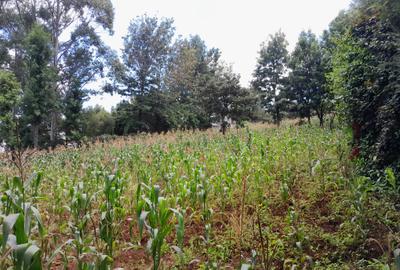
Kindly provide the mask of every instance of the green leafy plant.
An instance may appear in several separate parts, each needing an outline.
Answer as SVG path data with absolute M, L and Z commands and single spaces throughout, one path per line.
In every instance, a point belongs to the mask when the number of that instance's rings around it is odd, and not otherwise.
M 169 208 L 167 200 L 161 196 L 161 191 L 160 186 L 156 185 L 151 187 L 145 186 L 147 190 L 147 194 L 142 197 L 145 202 L 145 205 L 140 216 L 139 227 L 143 223 L 150 236 L 150 238 L 147 243 L 147 247 L 153 259 L 153 269 L 155 270 L 159 269 L 162 255 L 162 248 L 166 237 L 173 229 L 172 217 L 174 212 L 179 213 L 177 210 L 172 210 Z M 177 232 L 179 239 L 178 241 L 183 241 L 182 229 L 180 226 Z M 182 226 L 183 217 L 178 217 L 178 225 L 179 227 L 179 219 Z
M 116 224 L 115 224 L 122 214 L 122 210 L 121 197 L 124 191 L 125 185 L 125 181 L 118 170 L 115 174 L 106 176 L 104 180 L 104 185 L 103 192 L 105 197 L 105 201 L 101 204 L 100 211 L 101 218 L 100 219 L 100 237 L 106 244 L 106 252 L 109 257 L 113 258 L 113 253 L 114 243 L 116 235 Z

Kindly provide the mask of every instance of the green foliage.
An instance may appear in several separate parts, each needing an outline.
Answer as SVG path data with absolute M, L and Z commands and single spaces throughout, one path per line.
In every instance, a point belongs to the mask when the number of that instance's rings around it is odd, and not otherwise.
M 350 203 L 352 204 L 352 210 L 354 211 L 354 215 L 351 220 L 353 222 L 356 224 L 356 233 L 358 237 L 364 237 L 367 233 L 364 231 L 368 228 L 366 220 L 367 212 L 366 214 L 366 209 L 368 201 L 369 195 L 373 188 L 369 179 L 365 177 L 358 177 L 350 182 L 350 186 L 349 186 L 352 196 L 350 199 Z
M 172 129 L 174 126 L 174 115 L 173 108 L 169 104 L 169 98 L 164 92 L 158 91 L 154 91 L 144 96 L 139 96 L 131 102 L 124 101 L 118 104 L 113 113 L 115 120 L 115 130 L 116 134 L 121 135 L 130 134 L 140 132 L 165 132 Z
M 167 67 L 169 55 L 171 48 L 171 44 L 174 33 L 173 19 L 164 19 L 160 20 L 156 17 L 150 17 L 146 15 L 132 20 L 128 29 L 128 33 L 124 40 L 123 60 L 124 66 L 123 70 L 115 74 L 115 79 L 118 84 L 116 89 L 112 89 L 122 95 L 130 97 L 140 96 L 144 96 L 154 91 L 161 90 L 163 82 L 163 73 Z
M 116 224 L 120 218 L 123 212 L 121 201 L 121 197 L 123 193 L 125 186 L 125 182 L 118 170 L 114 175 L 109 175 L 105 176 L 103 192 L 105 197 L 104 203 L 100 207 L 100 213 L 101 217 L 100 222 L 100 237 L 106 244 L 106 252 L 109 257 L 112 258 L 117 231 Z
M 273 115 L 273 119 L 278 126 L 282 118 L 282 113 L 284 105 L 283 93 L 286 81 L 285 74 L 287 69 L 287 65 L 289 57 L 287 49 L 288 43 L 283 32 L 278 31 L 275 35 L 270 35 L 269 39 L 267 44 L 263 43 L 260 50 L 256 68 L 253 75 L 255 77 L 252 83 L 253 87 L 260 93 L 261 102 L 262 107 L 269 113 Z
M 89 137 L 95 137 L 100 136 L 105 134 L 112 135 L 114 134 L 115 121 L 111 113 L 108 112 L 103 108 L 99 106 L 91 107 L 83 109 L 82 122 L 82 135 Z
M 227 67 L 221 66 L 216 71 L 213 77 L 207 83 L 205 88 L 202 93 L 203 102 L 208 113 L 213 121 L 221 123 L 221 131 L 224 135 L 229 124 L 228 120 L 233 120 L 239 123 L 243 121 L 252 119 L 253 113 L 255 111 L 256 103 L 256 98 L 249 90 L 241 87 L 238 75 L 233 73 L 231 69 Z
M 155 270 L 159 269 L 163 250 L 162 248 L 164 244 L 165 239 L 173 229 L 171 221 L 174 212 L 178 215 L 178 222 L 177 233 L 180 244 L 182 247 L 183 235 L 183 217 L 177 210 L 169 208 L 167 199 L 161 196 L 161 191 L 159 186 L 157 185 L 150 187 L 142 183 L 140 186 L 144 187 L 143 193 L 140 199 L 143 202 L 136 202 L 141 206 L 138 224 L 141 232 L 144 224 L 150 236 L 150 238 L 147 243 L 147 247 L 153 259 L 153 269 Z M 138 190 L 138 195 L 140 194 L 140 190 Z
M 7 264 L 8 255 L 12 255 L 14 268 L 22 270 L 37 269 L 42 269 L 42 251 L 31 238 L 33 234 L 33 229 L 38 232 L 42 240 L 46 234 L 42 220 L 39 211 L 34 205 L 39 187 L 42 177 L 40 173 L 32 176 L 25 184 L 20 178 L 15 177 L 11 183 L 6 183 L 7 190 L 3 196 L 3 201 L 5 209 L 1 209 L 8 215 L 2 217 L 2 233 L 0 238 L 2 241 L 2 258 L 0 261 L 1 268 L 5 268 Z
M 360 149 L 360 155 L 363 160 L 360 164 L 365 174 L 377 179 L 386 167 L 391 167 L 397 176 L 399 169 L 399 161 L 398 146 L 399 138 L 399 84 L 398 79 L 399 65 L 399 33 L 395 21 L 387 19 L 396 9 L 393 1 L 380 2 L 357 1 L 349 14 L 354 16 L 348 32 L 336 41 L 338 47 L 334 54 L 333 61 L 333 70 L 330 75 L 334 91 L 340 102 L 339 107 L 343 115 L 356 127 L 354 142 Z M 387 7 L 393 5 L 394 10 L 387 10 Z
M 114 14 L 110 0 L 83 1 L 49 0 L 45 1 L 3 1 L 0 5 L 0 67 L 11 71 L 0 70 L 0 140 L 13 150 L 21 136 L 25 146 L 45 147 L 56 142 L 60 123 L 68 141 L 114 133 L 120 135 L 143 132 L 165 132 L 171 130 L 205 128 L 220 122 L 224 135 L 232 119 L 239 128 L 223 137 L 210 130 L 205 133 L 178 133 L 125 138 L 98 146 L 35 154 L 30 164 L 14 153 L 12 162 L 0 159 L 0 179 L 1 269 L 36 269 L 57 267 L 85 269 L 108 269 L 118 265 L 133 267 L 123 258 L 145 257 L 142 241 L 146 241 L 153 269 L 178 267 L 216 269 L 224 267 L 260 268 L 373 269 L 389 269 L 399 265 L 400 219 L 398 212 L 400 128 L 399 60 L 400 22 L 398 18 L 400 6 L 396 0 L 359 0 L 354 2 L 349 11 L 340 13 L 320 39 L 310 32 L 302 32 L 289 62 L 284 34 L 279 31 L 262 47 L 254 75 L 253 86 L 260 96 L 263 108 L 272 113 L 277 125 L 281 122 L 285 101 L 291 101 L 286 111 L 310 119 L 316 114 L 321 125 L 334 104 L 336 113 L 355 128 L 351 159 L 358 158 L 354 163 L 347 159 L 349 140 L 345 131 L 319 129 L 311 127 L 241 130 L 244 121 L 253 119 L 258 107 L 256 94 L 240 86 L 240 77 L 220 61 L 220 50 L 207 47 L 198 36 L 175 40 L 173 20 L 144 16 L 133 19 L 125 37 L 122 61 L 103 44 L 97 32 L 99 26 L 111 31 Z M 103 89 L 108 92 L 121 94 L 129 98 L 118 105 L 111 114 L 98 107 L 83 110 L 83 103 L 94 90 L 89 88 L 90 83 L 103 77 L 107 73 L 111 80 Z M 26 180 L 25 171 L 43 171 Z M 69 30 L 71 38 L 63 43 L 59 38 Z M 171 247 L 178 256 L 166 256 L 172 253 Z M 290 70 L 286 79 L 286 63 Z
M 106 91 L 115 92 L 130 97 L 130 101 L 122 101 L 113 112 L 116 122 L 116 133 L 120 135 L 139 132 L 164 132 L 174 129 L 202 129 L 210 127 L 212 122 L 220 122 L 224 133 L 228 125 L 227 119 L 231 119 L 239 123 L 250 119 L 256 106 L 255 98 L 249 90 L 240 87 L 238 76 L 232 73 L 228 68 L 224 67 L 218 62 L 220 54 L 217 49 L 207 49 L 204 43 L 198 36 L 194 36 L 189 39 L 179 40 L 172 46 L 172 40 L 174 33 L 173 21 L 169 19 L 159 20 L 155 17 L 142 16 L 132 21 L 124 44 L 123 64 L 117 61 L 113 65 L 114 74 L 111 83 L 106 86 Z
M 286 91 L 287 97 L 293 102 L 297 112 L 301 118 L 307 117 L 309 124 L 313 111 L 315 111 L 319 119 L 321 127 L 324 123 L 324 118 L 327 112 L 327 104 L 329 97 L 325 84 L 325 78 L 323 62 L 323 55 L 321 47 L 316 37 L 311 31 L 305 32 L 303 31 L 300 35 L 295 48 L 291 55 L 289 65 L 291 71 L 289 75 L 289 85 Z
M 108 51 L 111 49 L 106 47 L 101 40 L 100 36 L 96 32 L 95 28 L 88 25 L 81 25 L 71 33 L 71 38 L 69 42 L 69 49 L 65 54 L 65 65 L 63 69 L 63 79 L 68 82 L 66 93 L 64 94 L 63 107 L 63 113 L 65 117 L 63 124 L 63 128 L 65 131 L 67 141 L 79 141 L 84 134 L 83 129 L 83 104 L 88 98 L 89 93 L 94 91 L 87 88 L 89 83 L 104 76 L 103 71 L 113 55 Z M 110 134 L 110 133 L 97 134 L 97 135 Z
M 19 105 L 20 95 L 20 85 L 16 79 L 15 75 L 8 71 L 0 70 L 0 143 L 5 142 L 7 146 L 12 148 L 16 146 L 16 136 L 17 122 L 15 114 L 16 114 L 17 106 Z
M 27 243 L 15 245 L 16 244 L 12 244 L 12 240 L 8 242 L 12 247 L 10 248 L 12 249 L 15 263 L 14 265 L 14 269 L 22 270 L 31 270 L 42 269 L 41 262 L 41 256 L 40 249 L 34 244 Z M 19 222 L 13 223 L 15 216 L 7 216 L 4 224 L 7 228 L 4 230 L 14 229 L 17 233 L 21 228 L 22 224 Z M 14 235 L 10 235 L 11 237 L 15 237 Z
M 174 44 L 172 56 L 165 79 L 166 83 L 166 87 L 168 90 L 169 102 L 171 110 L 171 124 L 173 128 L 177 128 L 186 129 L 207 128 L 211 126 L 211 120 L 202 101 L 203 94 L 207 86 L 207 82 L 211 80 L 213 76 L 214 68 L 219 59 L 219 51 L 215 49 L 208 49 L 203 41 L 197 36 L 193 36 L 189 39 L 179 40 Z
M 128 30 L 128 34 L 124 39 L 123 66 L 117 62 L 114 63 L 113 85 L 108 85 L 107 91 L 116 92 L 120 94 L 131 98 L 131 102 L 124 102 L 119 104 L 114 112 L 116 120 L 116 134 L 125 134 L 143 131 L 156 132 L 166 131 L 173 128 L 171 111 L 168 105 L 171 99 L 161 91 L 164 87 L 164 74 L 169 64 L 171 49 L 172 38 L 174 34 L 173 19 L 164 19 L 160 20 L 156 17 L 142 16 L 132 20 Z
M 7 216 L 15 215 L 15 225 L 6 236 L 9 240 L 2 252 L 2 268 L 6 269 L 14 266 L 14 252 L 10 250 L 14 238 L 24 244 L 35 245 L 41 250 L 36 253 L 43 268 L 72 267 L 78 269 L 137 268 L 209 268 L 238 267 L 247 263 L 254 269 L 262 268 L 271 269 L 282 267 L 328 269 L 351 269 L 352 265 L 366 270 L 376 265 L 393 265 L 395 256 L 388 262 L 389 255 L 380 251 L 379 244 L 386 251 L 398 248 L 398 223 L 400 217 L 396 208 L 398 194 L 394 191 L 388 192 L 367 179 L 356 175 L 347 156 L 349 135 L 343 130 L 321 129 L 313 126 L 291 127 L 284 121 L 279 129 L 250 125 L 247 130 L 241 129 L 223 136 L 216 131 L 198 132 L 182 132 L 121 138 L 111 143 L 76 149 L 65 149 L 35 156 L 27 171 L 36 170 L 41 172 L 23 182 L 20 178 L 12 177 L 15 169 L 7 164 L 0 169 L 1 191 L 1 225 Z M 385 181 L 393 183 L 394 170 L 386 169 Z M 27 224 L 30 219 L 27 229 L 18 223 Z
M 76 259 L 78 263 L 78 269 L 84 269 L 85 265 L 84 257 L 90 241 L 86 234 L 88 230 L 88 224 L 91 218 L 92 212 L 92 201 L 94 200 L 94 196 L 89 193 L 88 187 L 85 187 L 83 182 L 79 182 L 76 186 L 70 189 L 70 206 L 67 208 L 70 212 L 72 216 L 73 221 L 69 224 L 71 232 L 74 237 L 71 242 L 71 245 L 74 246 L 76 254 Z
M 98 27 L 102 27 L 111 32 L 114 16 L 111 0 L 82 1 L 56 0 L 48 1 L 2 1 L 0 9 L 0 65 L 8 68 L 15 74 L 24 91 L 21 98 L 24 105 L 21 111 L 23 120 L 20 124 L 19 130 L 26 146 L 44 147 L 50 144 L 54 147 L 60 138 L 60 124 L 64 115 L 66 120 L 62 127 L 66 133 L 68 140 L 78 140 L 81 136 L 80 114 L 83 101 L 87 96 L 86 84 L 100 77 L 106 64 L 104 55 L 109 53 L 96 33 Z M 71 34 L 70 38 L 65 41 L 61 41 L 61 36 Z M 42 114 L 45 107 L 47 118 Z M 37 66 L 35 72 L 33 65 L 35 61 Z
M 40 134 L 44 132 L 44 128 L 49 118 L 48 112 L 56 107 L 57 97 L 53 84 L 56 78 L 56 74 L 54 69 L 49 64 L 53 54 L 51 46 L 51 36 L 45 31 L 43 27 L 39 25 L 35 25 L 25 40 L 27 71 L 27 81 L 24 86 L 23 103 L 22 107 L 23 113 L 23 120 L 27 125 L 31 127 L 31 141 L 34 147 L 44 146 L 44 142 L 39 140 Z

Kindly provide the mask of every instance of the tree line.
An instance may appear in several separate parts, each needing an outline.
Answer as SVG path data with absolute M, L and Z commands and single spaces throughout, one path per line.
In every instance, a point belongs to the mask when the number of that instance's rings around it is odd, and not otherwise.
M 231 68 L 220 60 L 220 50 L 207 47 L 202 39 L 197 35 L 186 38 L 176 37 L 172 19 L 152 17 L 145 15 L 133 19 L 124 38 L 124 47 L 121 57 L 104 44 L 98 33 L 99 28 L 112 32 L 114 11 L 110 0 L 92 1 L 46 0 L 39 1 L 15 0 L 0 2 L 0 69 L 1 101 L 0 141 L 5 142 L 8 148 L 25 147 L 44 148 L 66 142 L 79 141 L 85 136 L 95 136 L 107 133 L 122 135 L 140 132 L 163 132 L 174 129 L 204 129 L 210 127 L 212 123 L 221 122 L 221 130 L 225 131 L 230 120 L 240 123 L 245 120 L 250 120 L 256 108 L 256 97 L 252 90 L 241 87 L 239 75 L 232 72 Z M 110 116 L 100 108 L 82 108 L 89 95 L 103 92 L 117 93 L 125 97 L 124 101 L 117 105 Z M 95 118 L 105 122 L 100 125 L 93 125 Z M 93 126 L 97 126 L 99 130 L 93 130 Z
M 399 180 L 400 170 L 400 31 L 400 1 L 392 0 L 354 0 L 348 10 L 340 12 L 319 38 L 309 31 L 301 33 L 293 52 L 289 55 L 284 34 L 280 32 L 270 36 L 268 41 L 262 44 L 252 85 L 258 92 L 262 108 L 270 114 L 278 125 L 282 118 L 293 115 L 310 120 L 314 114 L 322 127 L 328 114 L 331 120 L 337 117 L 340 123 L 352 128 L 353 137 L 351 158 L 356 158 L 362 173 L 384 182 L 395 174 Z
M 246 89 L 240 86 L 240 78 L 238 74 L 233 73 L 231 68 L 223 63 L 220 59 L 221 53 L 217 48 L 207 48 L 204 41 L 197 35 L 186 38 L 175 37 L 175 30 L 172 19 L 151 17 L 145 15 L 132 20 L 128 29 L 128 33 L 124 38 L 124 47 L 121 59 L 116 59 L 112 64 L 105 88 L 106 92 L 120 94 L 128 99 L 117 105 L 113 113 L 115 117 L 115 132 L 119 135 L 140 132 L 162 132 L 174 129 L 204 129 L 210 127 L 213 122 L 221 122 L 221 130 L 225 132 L 228 119 L 239 122 L 251 119 L 252 115 L 256 108 L 256 97 L 250 89 Z
M 103 134 L 125 135 L 140 132 L 162 132 L 178 129 L 205 129 L 218 122 L 224 134 L 231 120 L 240 125 L 243 121 L 270 120 L 279 125 L 285 117 L 298 117 L 310 123 L 313 116 L 317 117 L 321 126 L 325 125 L 328 115 L 331 121 L 335 118 L 353 128 L 353 155 L 361 158 L 364 168 L 374 168 L 374 173 L 388 167 L 399 172 L 400 128 L 399 57 L 399 2 L 394 0 L 354 0 L 350 8 L 338 15 L 320 37 L 309 31 L 302 31 L 293 51 L 289 53 L 285 34 L 280 31 L 271 36 L 261 45 L 250 88 L 240 86 L 240 76 L 221 60 L 221 50 L 207 47 L 198 34 L 184 38 L 176 35 L 173 19 L 143 15 L 132 19 L 126 34 L 121 55 L 106 46 L 96 30 L 103 29 L 112 34 L 114 11 L 110 0 L 82 1 L 56 0 L 5 0 L 0 3 L 0 138 L 11 148 L 19 146 L 46 147 L 70 141 L 79 141 L 85 136 L 97 136 Z M 83 109 L 83 104 L 90 95 L 102 92 L 121 95 L 126 98 L 109 113 L 99 107 Z
M 5 141 L 8 148 L 23 147 L 31 146 L 37 148 L 54 146 L 62 142 L 62 135 L 66 134 L 67 139 L 74 137 L 80 127 L 83 102 L 93 90 L 89 88 L 90 83 L 105 75 L 105 70 L 112 53 L 102 41 L 97 30 L 103 29 L 112 33 L 114 13 L 111 1 L 106 0 L 94 1 L 46 0 L 5 0 L 0 2 L 0 111 L 0 141 Z

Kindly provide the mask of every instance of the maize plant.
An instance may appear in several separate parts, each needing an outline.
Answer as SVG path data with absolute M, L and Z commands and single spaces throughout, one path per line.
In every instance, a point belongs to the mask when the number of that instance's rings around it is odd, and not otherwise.
M 31 239 L 32 234 L 37 233 L 43 239 L 46 233 L 38 210 L 32 202 L 36 202 L 39 186 L 42 179 L 42 173 L 35 174 L 24 183 L 20 177 L 14 177 L 11 182 L 6 182 L 6 190 L 2 197 L 2 207 L 5 211 L 5 215 L 1 215 L 2 222 L 1 226 L 2 232 L 1 236 L 2 248 L 2 253 L 0 265 L 2 270 L 7 268 L 7 264 L 11 261 L 15 269 L 41 269 L 41 251 L 36 242 Z
M 365 177 L 358 177 L 349 181 L 349 188 L 351 196 L 349 201 L 351 205 L 352 212 L 354 213 L 352 219 L 351 217 L 351 221 L 355 226 L 355 233 L 357 237 L 364 238 L 367 234 L 368 229 L 367 218 L 367 205 L 370 195 L 373 190 L 372 184 L 369 178 Z
M 207 245 L 208 245 L 211 239 L 211 218 L 213 213 L 213 209 L 209 207 L 209 202 L 208 198 L 209 192 L 209 186 L 206 179 L 205 175 L 202 173 L 200 174 L 201 184 L 198 185 L 198 196 L 200 200 L 202 208 L 202 219 L 205 225 L 205 231 L 204 238 L 202 235 L 201 237 Z
M 147 246 L 148 250 L 149 250 L 153 260 L 153 270 L 159 269 L 162 255 L 162 247 L 166 237 L 173 229 L 172 219 L 174 211 L 177 212 L 176 210 L 171 210 L 168 206 L 167 200 L 161 196 L 161 188 L 157 185 L 150 187 L 143 185 L 147 190 L 147 194 L 142 197 L 145 203 L 140 216 L 139 225 L 143 224 L 146 228 L 150 236 Z M 180 241 L 183 241 L 182 228 L 180 228 Z
M 2 256 L 0 265 L 2 269 L 6 269 L 9 260 L 7 256 L 11 255 L 11 259 L 14 269 L 20 270 L 41 269 L 41 253 L 40 249 L 35 242 L 29 239 L 31 230 L 32 218 L 36 219 L 40 231 L 43 231 L 39 214 L 36 209 L 31 206 L 27 206 L 25 209 L 25 213 L 11 214 L 7 216 L 3 217 L 1 238 L 2 242 Z
M 2 204 L 3 210 L 6 215 L 10 214 L 12 212 L 19 212 L 23 211 L 23 206 L 25 202 L 29 201 L 34 204 L 37 199 L 39 187 L 43 177 L 42 173 L 34 173 L 24 184 L 23 180 L 19 177 L 13 177 L 11 181 L 5 181 L 4 189 L 5 189 L 4 193 L 2 197 Z
M 300 264 L 303 268 L 308 269 L 306 268 L 313 264 L 312 258 L 306 254 L 306 248 L 309 244 L 309 237 L 307 236 L 301 223 L 299 214 L 294 207 L 289 207 L 287 217 L 287 221 L 290 226 L 287 235 L 289 241 L 295 249 L 295 253 L 297 254 L 297 258 L 294 260 L 290 259 L 286 260 L 285 264 L 291 265 L 296 268 L 295 265 Z
M 90 247 L 89 249 L 92 239 L 87 236 L 88 224 L 91 218 L 91 214 L 93 196 L 84 190 L 84 182 L 79 182 L 76 186 L 70 189 L 70 194 L 71 202 L 69 207 L 67 207 L 70 212 L 73 219 L 69 224 L 72 234 L 75 237 L 68 243 L 75 248 L 75 257 L 77 261 L 78 265 L 77 266 L 79 270 L 87 269 L 89 265 L 84 259 L 93 251 Z
M 183 256 L 184 236 L 184 232 L 185 228 L 184 221 L 184 211 L 180 211 L 176 209 L 171 209 L 175 215 L 176 218 L 178 222 L 175 226 L 176 232 L 176 234 L 177 246 L 172 246 L 172 247 L 177 253 L 179 256 L 181 266 L 183 262 Z
M 144 209 L 145 203 L 144 199 L 142 197 L 142 186 L 148 187 L 144 184 L 139 183 L 137 187 L 136 194 L 136 200 L 135 205 L 136 209 L 135 210 L 139 228 L 139 245 L 142 239 L 144 226 L 144 220 L 141 216 Z
M 116 223 L 121 216 L 122 212 L 121 196 L 123 195 L 124 189 L 126 184 L 119 171 L 118 170 L 115 174 L 106 176 L 104 180 L 104 185 L 103 192 L 105 197 L 105 201 L 101 205 L 100 209 L 101 213 L 100 224 L 100 237 L 106 244 L 106 252 L 109 257 L 113 258 L 113 249 L 114 243 L 116 236 Z

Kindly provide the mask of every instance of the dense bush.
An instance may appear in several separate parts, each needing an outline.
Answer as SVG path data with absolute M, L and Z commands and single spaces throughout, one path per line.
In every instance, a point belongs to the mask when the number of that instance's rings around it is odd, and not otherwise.
M 334 68 L 332 73 L 337 96 L 341 98 L 349 121 L 353 127 L 355 147 L 362 160 L 362 169 L 366 174 L 374 176 L 389 166 L 396 171 L 400 172 L 400 75 L 400 40 L 399 31 L 394 21 L 388 15 L 389 11 L 382 8 L 384 4 L 379 1 L 373 4 L 366 1 L 360 1 L 349 14 L 358 14 L 349 28 L 348 33 L 343 35 L 337 42 L 338 48 L 334 57 Z

